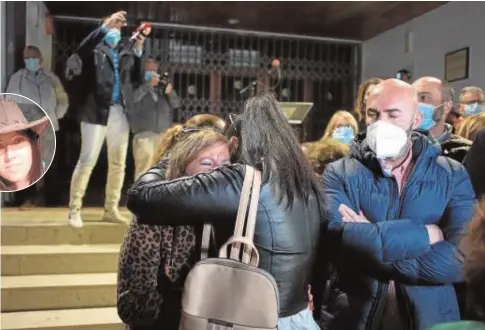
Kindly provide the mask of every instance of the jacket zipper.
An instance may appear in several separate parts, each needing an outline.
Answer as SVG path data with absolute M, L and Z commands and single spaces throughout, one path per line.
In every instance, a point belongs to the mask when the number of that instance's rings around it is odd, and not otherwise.
M 39 106 L 42 107 L 42 99 L 40 87 L 41 86 L 37 85 L 38 94 L 39 98 Z
M 371 330 L 379 329 L 378 328 L 382 319 L 385 303 L 388 293 L 389 284 L 380 284 L 377 292 L 378 300 L 373 306 L 369 315 L 370 321 L 365 329 Z M 399 215 L 402 209 L 403 194 L 399 195 L 399 189 L 398 184 L 395 178 L 390 178 L 388 182 L 391 194 L 390 207 L 392 204 L 392 200 L 399 196 L 399 203 L 398 201 L 397 210 L 395 211 L 389 207 L 387 215 L 388 220 L 390 218 L 389 211 L 393 211 L 394 216 Z
M 403 304 L 409 321 L 410 329 L 414 329 L 414 319 L 410 310 L 409 305 L 409 299 L 405 291 L 404 287 L 401 284 L 396 287 L 401 291 L 401 295 L 403 299 Z M 420 158 L 418 158 L 413 166 L 413 167 L 407 178 L 407 182 L 404 186 L 400 196 L 399 209 L 398 217 L 401 217 L 402 212 L 404 204 L 404 197 L 407 190 L 408 184 L 414 173 L 416 168 L 420 161 Z
M 368 321 L 366 328 L 368 330 L 377 330 L 379 326 L 385 304 L 387 298 L 388 284 L 379 284 L 377 292 L 378 299 L 373 305 L 369 314 Z

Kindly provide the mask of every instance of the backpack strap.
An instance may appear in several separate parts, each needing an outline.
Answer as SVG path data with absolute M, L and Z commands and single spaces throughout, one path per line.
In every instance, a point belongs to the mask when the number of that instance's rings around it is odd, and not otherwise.
M 244 225 L 249 201 L 249 198 L 251 194 L 251 188 L 253 184 L 254 168 L 246 165 L 245 171 L 245 175 L 242 188 L 238 210 L 236 222 L 234 236 L 243 236 Z M 201 246 L 201 260 L 207 258 L 209 252 L 211 239 L 215 242 L 215 236 L 213 226 L 209 223 L 204 223 Z M 239 259 L 239 252 L 240 246 L 239 242 L 234 244 L 237 245 L 237 254 L 235 250 L 231 250 L 231 258 L 235 259 Z
M 249 201 L 251 190 L 253 184 L 254 172 L 254 168 L 246 165 L 245 168 L 245 175 L 239 203 L 237 215 L 234 232 L 234 236 L 239 237 L 243 236 L 247 213 Z M 232 247 L 230 257 L 232 259 L 239 260 L 240 256 L 240 244 L 236 242 Z
M 202 232 L 201 252 L 201 256 L 200 260 L 202 260 L 208 258 L 210 246 L 211 238 L 214 245 L 215 246 L 216 246 L 215 241 L 215 235 L 214 230 L 211 224 L 209 223 L 204 223 L 203 234 Z
M 252 265 L 256 267 L 259 263 L 259 254 L 253 242 L 259 198 L 261 183 L 261 172 L 256 170 L 250 166 L 246 166 L 246 170 L 244 182 L 241 194 L 239 207 L 235 226 L 234 235 L 220 248 L 219 257 L 223 258 L 227 258 L 227 249 L 229 245 L 231 247 L 230 259 L 240 260 L 240 253 L 241 243 L 245 246 L 243 254 L 242 262 Z M 247 207 L 250 199 L 249 212 Z M 246 224 L 245 232 L 243 231 Z
M 247 218 L 246 223 L 245 237 L 249 239 L 252 243 L 253 242 L 255 230 L 257 212 L 258 208 L 260 191 L 261 183 L 261 172 L 255 170 L 253 181 L 250 204 Z M 248 263 L 250 262 L 253 250 L 249 246 L 245 245 L 244 249 L 242 263 Z

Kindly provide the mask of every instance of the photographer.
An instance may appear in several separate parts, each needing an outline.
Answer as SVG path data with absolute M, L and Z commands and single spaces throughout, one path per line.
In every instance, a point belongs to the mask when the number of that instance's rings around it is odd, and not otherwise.
M 156 151 L 158 141 L 162 133 L 171 126 L 173 119 L 173 109 L 177 109 L 181 104 L 181 100 L 174 90 L 169 82 L 166 73 L 162 78 L 158 73 L 160 61 L 157 57 L 149 56 L 144 64 L 144 80 L 140 86 L 135 90 L 133 99 L 134 105 L 128 114 L 131 129 L 134 134 L 133 145 L 133 152 L 135 164 L 135 180 L 149 169 Z
M 133 87 L 132 82 L 136 72 L 135 67 L 136 60 L 143 55 L 143 46 L 145 38 L 151 31 L 143 31 L 143 35 L 132 34 L 133 41 L 126 44 L 121 43 L 122 35 L 122 27 L 126 26 L 126 12 L 120 11 L 104 19 L 103 24 L 86 37 L 81 43 L 73 55 L 77 55 L 81 70 L 74 83 L 77 89 L 77 102 L 80 109 L 80 115 L 81 149 L 79 158 L 71 179 L 69 210 L 69 225 L 78 228 L 83 226 L 81 215 L 82 202 L 93 170 L 98 160 L 103 144 L 107 143 L 108 168 L 105 197 L 103 221 L 122 223 L 129 221 L 119 213 L 119 203 L 125 175 L 125 165 L 129 139 L 129 126 L 127 118 L 127 109 L 132 108 L 133 96 Z

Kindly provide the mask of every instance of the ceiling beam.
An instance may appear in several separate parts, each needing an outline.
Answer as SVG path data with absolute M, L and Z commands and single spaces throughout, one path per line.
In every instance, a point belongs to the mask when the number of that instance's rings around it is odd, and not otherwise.
M 438 1 L 434 2 L 421 1 L 417 2 L 410 2 L 402 3 L 381 15 L 374 17 L 370 17 L 366 19 L 363 25 L 363 31 L 362 39 L 366 40 L 395 27 L 403 24 L 413 19 L 448 3 L 448 1 Z
M 327 7 L 325 10 L 325 19 L 323 22 L 325 26 L 332 26 L 332 25 L 356 16 L 364 15 L 377 7 L 382 6 L 386 4 L 386 2 L 372 1 L 366 1 L 356 2 L 350 1 L 348 2 L 332 2 L 327 3 Z

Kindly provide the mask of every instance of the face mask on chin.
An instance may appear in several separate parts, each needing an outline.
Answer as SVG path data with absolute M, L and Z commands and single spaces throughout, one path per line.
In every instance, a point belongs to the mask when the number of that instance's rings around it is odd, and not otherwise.
M 408 142 L 412 126 L 406 131 L 400 127 L 384 121 L 380 120 L 367 127 L 367 132 L 366 141 L 369 146 L 375 153 L 377 158 L 381 160 L 392 161 L 400 158 L 407 153 L 409 147 Z

